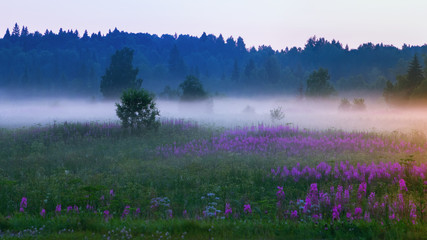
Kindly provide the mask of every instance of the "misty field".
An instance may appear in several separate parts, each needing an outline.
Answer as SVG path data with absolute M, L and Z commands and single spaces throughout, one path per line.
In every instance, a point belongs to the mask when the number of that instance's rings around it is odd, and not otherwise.
M 365 239 L 421 239 L 427 237 L 426 216 L 426 138 L 422 132 L 401 133 L 393 132 L 375 132 L 307 129 L 289 125 L 256 124 L 240 127 L 224 127 L 203 125 L 195 121 L 164 119 L 158 131 L 132 131 L 122 129 L 117 122 L 67 122 L 12 129 L 1 129 L 0 135 L 0 238 L 79 239 L 88 238 L 97 239 L 284 239 L 356 238 Z

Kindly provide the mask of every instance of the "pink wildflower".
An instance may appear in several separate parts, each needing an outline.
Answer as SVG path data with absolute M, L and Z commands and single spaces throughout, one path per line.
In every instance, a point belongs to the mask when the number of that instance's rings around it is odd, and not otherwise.
M 245 206 L 244 204 L 244 211 L 246 214 L 251 213 L 252 213 L 251 207 L 250 204 L 246 204 Z

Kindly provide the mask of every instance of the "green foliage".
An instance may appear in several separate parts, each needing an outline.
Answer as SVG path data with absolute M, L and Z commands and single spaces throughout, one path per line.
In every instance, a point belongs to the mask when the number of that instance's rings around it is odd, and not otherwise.
M 207 98 L 207 94 L 203 88 L 202 84 L 198 78 L 192 75 L 188 75 L 190 76 L 187 76 L 185 81 L 180 84 L 179 86 L 182 90 L 182 94 L 181 99 L 185 101 L 202 100 L 206 99 Z
M 332 95 L 336 93 L 336 92 L 333 86 L 329 83 L 330 77 L 327 69 L 320 68 L 316 71 L 313 71 L 310 75 L 307 80 L 306 95 L 310 97 L 327 97 Z
M 117 108 L 116 113 L 122 122 L 122 126 L 125 128 L 135 128 L 139 129 L 146 128 L 158 128 L 159 124 L 160 124 L 156 118 L 159 114 L 159 112 L 154 101 L 154 96 L 146 91 L 142 89 L 140 90 L 130 89 L 122 93 L 121 99 L 121 103 L 116 103 Z
M 102 78 L 101 82 L 100 89 L 104 97 L 108 99 L 113 99 L 119 97 L 122 92 L 126 89 L 132 88 L 139 89 L 142 83 L 142 79 L 137 79 L 138 68 L 133 68 L 132 64 L 134 51 L 126 47 L 121 50 L 117 50 L 115 54 L 111 56 L 111 61 L 110 65 L 106 70 L 105 74 Z

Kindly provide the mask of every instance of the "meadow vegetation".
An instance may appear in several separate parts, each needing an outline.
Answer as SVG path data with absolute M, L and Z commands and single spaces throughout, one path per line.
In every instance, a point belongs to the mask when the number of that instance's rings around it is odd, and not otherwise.
M 199 125 L 195 122 L 181 120 L 163 119 L 158 129 L 128 131 L 115 122 L 62 123 L 24 128 L 0 130 L 0 238 L 89 239 L 201 239 L 264 239 L 350 238 L 371 239 L 420 239 L 427 236 L 425 204 L 427 166 L 425 162 L 426 138 L 421 134 L 410 134 L 301 129 L 289 126 L 273 126 L 261 125 L 231 129 Z

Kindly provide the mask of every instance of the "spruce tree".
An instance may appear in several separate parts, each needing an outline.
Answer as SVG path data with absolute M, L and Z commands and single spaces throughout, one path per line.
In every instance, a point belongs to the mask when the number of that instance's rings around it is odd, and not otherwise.
M 407 74 L 407 87 L 410 93 L 412 93 L 414 89 L 418 87 L 420 85 L 424 78 L 422 68 L 418 60 L 417 55 L 414 55 L 414 57 L 409 66 Z

